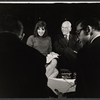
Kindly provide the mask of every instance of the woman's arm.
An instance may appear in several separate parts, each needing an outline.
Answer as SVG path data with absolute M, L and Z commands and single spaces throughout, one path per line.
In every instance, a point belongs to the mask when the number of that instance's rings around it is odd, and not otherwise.
M 32 35 L 30 36 L 29 37 L 27 40 L 26 44 L 31 47 L 33 47 L 34 43 L 33 40 L 34 36 Z
M 52 42 L 50 36 L 49 39 L 49 44 L 48 55 L 51 51 L 52 53 Z

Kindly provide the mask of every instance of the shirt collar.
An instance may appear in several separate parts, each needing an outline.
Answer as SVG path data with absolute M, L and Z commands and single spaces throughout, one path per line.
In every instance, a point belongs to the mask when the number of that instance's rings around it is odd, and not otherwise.
M 100 36 L 100 34 L 99 34 L 93 38 L 90 42 L 91 43 L 98 37 Z
M 70 33 L 69 33 L 65 36 L 63 37 L 68 37 L 69 38 Z

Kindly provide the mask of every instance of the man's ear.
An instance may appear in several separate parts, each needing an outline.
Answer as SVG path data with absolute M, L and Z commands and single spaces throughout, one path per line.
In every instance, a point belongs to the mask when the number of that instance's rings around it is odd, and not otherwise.
M 73 30 L 72 29 L 72 27 L 69 27 L 69 31 Z
M 86 31 L 87 35 L 91 34 L 92 36 L 92 28 L 89 24 L 86 29 Z

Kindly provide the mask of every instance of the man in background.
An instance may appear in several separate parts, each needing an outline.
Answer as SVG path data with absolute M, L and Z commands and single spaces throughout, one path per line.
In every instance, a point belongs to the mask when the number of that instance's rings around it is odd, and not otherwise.
M 82 46 L 82 45 L 78 39 L 76 35 L 72 34 L 71 35 L 72 26 L 70 22 L 68 21 L 64 21 L 61 26 L 61 33 L 57 35 L 56 40 L 55 38 L 54 46 L 55 52 L 56 52 L 60 55 L 58 63 L 59 63 L 58 65 L 59 69 L 67 69 L 71 71 L 72 73 L 74 70 L 74 66 L 76 58 L 77 53 L 78 51 Z

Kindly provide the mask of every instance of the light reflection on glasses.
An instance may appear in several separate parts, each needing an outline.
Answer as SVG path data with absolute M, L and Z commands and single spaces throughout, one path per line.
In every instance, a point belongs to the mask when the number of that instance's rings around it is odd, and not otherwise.
M 60 27 L 63 29 L 68 29 L 68 27 Z
M 79 36 L 81 32 L 83 29 L 84 28 L 81 29 L 76 31 L 76 34 Z

